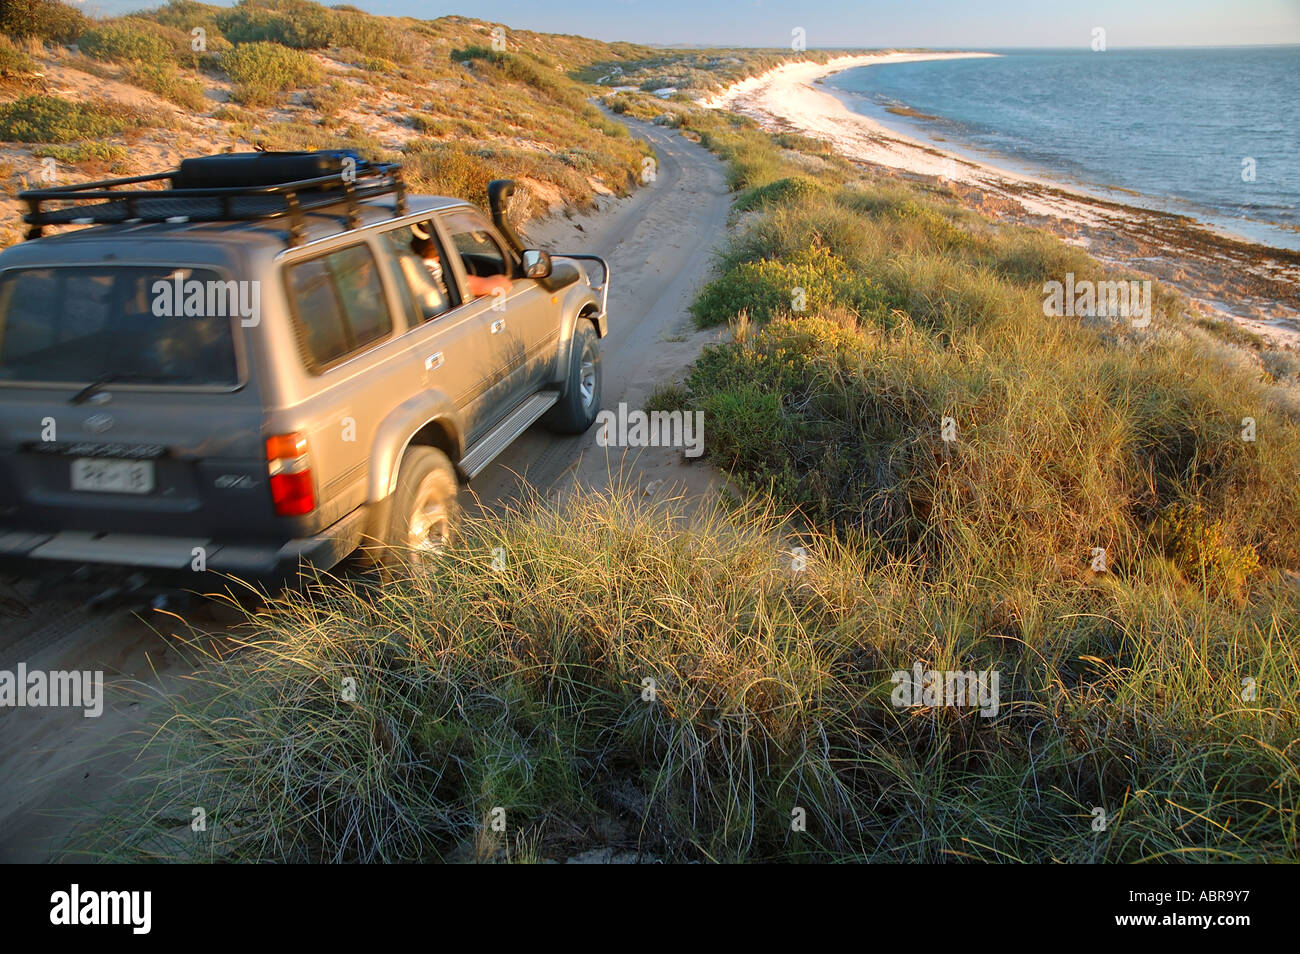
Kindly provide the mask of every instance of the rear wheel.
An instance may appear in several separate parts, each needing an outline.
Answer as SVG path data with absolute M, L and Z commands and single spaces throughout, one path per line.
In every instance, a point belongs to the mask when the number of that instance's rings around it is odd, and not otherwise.
M 553 408 L 543 417 L 543 423 L 553 431 L 568 434 L 580 434 L 586 431 L 595 420 L 600 407 L 601 391 L 601 369 L 598 337 L 590 322 L 580 318 L 571 343 L 570 359 L 564 394 Z
M 419 565 L 428 563 L 443 551 L 451 540 L 459 514 L 457 502 L 458 485 L 454 468 L 447 456 L 440 449 L 424 446 L 411 446 L 403 456 L 381 546 L 374 556 L 377 563 L 390 568 L 407 563 Z

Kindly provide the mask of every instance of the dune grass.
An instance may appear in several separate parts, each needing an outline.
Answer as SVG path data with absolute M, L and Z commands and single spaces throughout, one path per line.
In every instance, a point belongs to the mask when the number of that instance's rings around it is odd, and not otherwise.
M 1244 599 L 1252 582 L 1300 564 L 1300 391 L 1273 379 L 1257 356 L 1208 333 L 1188 317 L 1182 297 L 1155 284 L 1151 322 L 1143 326 L 1123 317 L 1057 317 L 1044 314 L 1045 282 L 1119 280 L 1083 252 L 1036 230 L 996 226 L 923 186 L 859 175 L 799 173 L 775 142 L 730 131 L 730 119 L 704 116 L 696 120 L 730 160 L 742 207 L 753 210 L 720 260 L 718 275 L 693 306 L 699 324 L 736 323 L 737 341 L 708 350 L 687 379 L 687 401 L 714 423 L 707 453 L 752 488 L 767 491 L 817 525 L 877 533 L 897 550 L 929 559 L 941 578 L 972 574 L 1027 580 L 1073 580 L 1093 573 L 1093 549 L 1104 548 L 1108 572 L 1125 574 L 1154 554 L 1173 559 L 1190 581 L 1217 595 Z M 1177 522 L 1177 543 L 1164 531 Z
M 326 580 L 274 601 L 200 670 L 190 689 L 170 699 L 150 748 L 164 757 L 137 796 L 101 826 L 98 849 L 113 859 L 342 861 L 505 860 L 563 858 L 594 845 L 625 846 L 667 861 L 988 861 L 1297 860 L 1299 650 L 1292 638 L 1300 610 L 1291 591 L 1244 612 L 1207 600 L 1155 563 L 1129 579 L 1085 587 L 991 586 L 976 578 L 935 581 L 925 567 L 865 537 L 809 533 L 793 539 L 772 507 L 648 508 L 617 491 L 579 494 L 558 505 L 533 498 L 503 517 L 475 518 L 438 566 L 381 586 Z M 918 664 L 943 670 L 998 670 L 1002 709 L 991 719 L 972 709 L 895 706 L 890 675 Z M 191 830 L 195 807 L 206 812 L 206 830 Z M 1243 702 L 1243 679 L 1258 692 Z

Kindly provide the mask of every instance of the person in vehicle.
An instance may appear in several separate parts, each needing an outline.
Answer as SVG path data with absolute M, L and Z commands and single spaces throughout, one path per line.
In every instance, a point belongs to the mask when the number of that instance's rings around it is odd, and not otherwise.
M 416 224 L 411 229 L 413 236 L 411 243 L 412 250 L 421 257 L 440 288 L 446 289 L 447 285 L 442 264 L 439 256 L 437 244 L 426 227 Z M 504 294 L 509 294 L 513 285 L 507 276 L 500 274 L 481 276 L 467 274 L 467 290 L 475 297 L 494 294 L 498 289 Z

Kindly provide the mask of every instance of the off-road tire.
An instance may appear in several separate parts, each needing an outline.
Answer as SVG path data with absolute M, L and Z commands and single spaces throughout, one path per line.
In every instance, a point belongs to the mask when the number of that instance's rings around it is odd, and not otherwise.
M 591 426 L 600 410 L 601 390 L 601 373 L 599 339 L 590 322 L 580 318 L 574 331 L 563 397 L 542 417 L 542 423 L 550 430 L 564 434 L 582 434 Z

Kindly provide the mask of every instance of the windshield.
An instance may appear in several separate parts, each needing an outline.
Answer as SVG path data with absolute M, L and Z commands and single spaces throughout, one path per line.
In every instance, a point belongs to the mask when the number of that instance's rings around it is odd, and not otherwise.
M 215 272 L 200 269 L 129 266 L 69 266 L 9 270 L 0 277 L 0 381 L 49 382 L 84 384 L 99 380 L 179 386 L 235 386 L 238 382 L 231 318 L 240 314 L 240 286 L 251 283 L 221 282 Z M 187 297 L 195 288 L 219 293 Z M 186 308 L 187 300 L 200 306 Z

